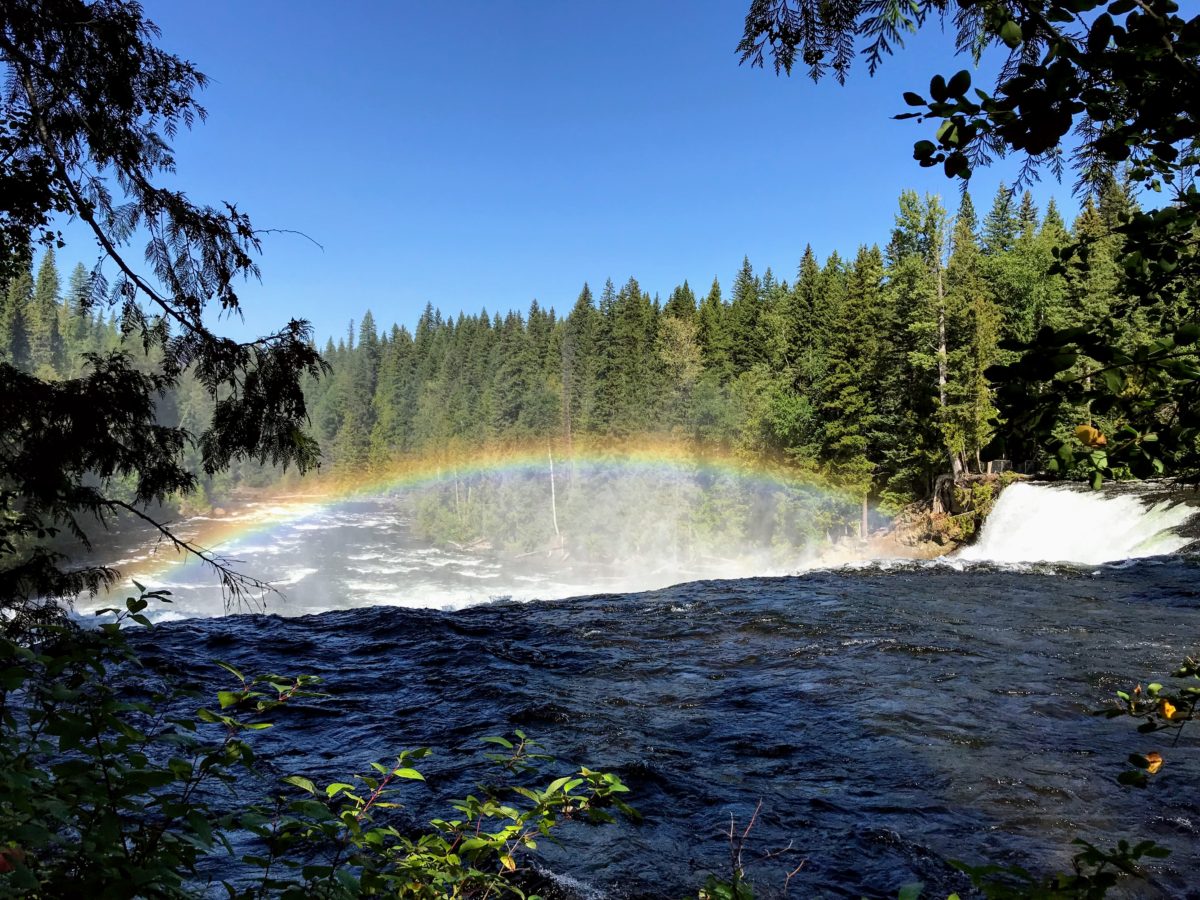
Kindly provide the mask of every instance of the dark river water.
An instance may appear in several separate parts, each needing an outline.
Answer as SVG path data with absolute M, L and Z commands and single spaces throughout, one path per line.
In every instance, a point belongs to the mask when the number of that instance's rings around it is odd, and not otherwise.
M 761 896 L 777 896 L 791 869 L 790 896 L 892 896 L 906 882 L 923 881 L 931 898 L 969 887 L 947 861 L 1016 863 L 1040 872 L 1068 867 L 1075 836 L 1105 844 L 1120 837 L 1151 838 L 1173 851 L 1129 890 L 1135 896 L 1200 896 L 1200 758 L 1193 733 L 1171 750 L 1160 737 L 1137 735 L 1132 721 L 1087 716 L 1122 686 L 1163 677 L 1196 646 L 1200 628 L 1200 564 L 1174 556 L 1089 568 L 898 565 L 811 572 L 787 577 L 702 581 L 651 591 L 524 603 L 500 601 L 453 610 L 373 607 L 286 618 L 249 615 L 164 623 L 145 639 L 153 660 L 218 687 L 215 657 L 252 671 L 318 674 L 330 696 L 279 716 L 279 726 L 255 740 L 278 772 L 335 780 L 410 747 L 431 746 L 436 754 L 423 765 L 429 784 L 406 789 L 407 813 L 416 819 L 449 811 L 440 801 L 469 792 L 479 774 L 478 737 L 523 728 L 559 760 L 544 780 L 582 764 L 620 773 L 645 820 L 606 827 L 570 826 L 560 847 L 542 843 L 542 864 L 579 896 L 692 897 L 708 872 L 728 872 L 730 816 L 742 827 L 762 802 L 744 857 Z M 1167 762 L 1148 790 L 1121 788 L 1114 781 L 1130 751 L 1164 750 Z

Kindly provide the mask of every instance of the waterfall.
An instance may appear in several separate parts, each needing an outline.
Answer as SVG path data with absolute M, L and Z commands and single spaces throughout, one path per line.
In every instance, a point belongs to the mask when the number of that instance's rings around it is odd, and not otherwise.
M 1017 483 L 1005 489 L 984 524 L 977 542 L 957 553 L 958 559 L 1001 562 L 1063 562 L 1095 564 L 1177 552 L 1194 539 L 1180 533 L 1180 527 L 1200 513 L 1200 509 L 1175 499 L 1150 500 L 1145 493 L 1083 490 L 1073 486 Z

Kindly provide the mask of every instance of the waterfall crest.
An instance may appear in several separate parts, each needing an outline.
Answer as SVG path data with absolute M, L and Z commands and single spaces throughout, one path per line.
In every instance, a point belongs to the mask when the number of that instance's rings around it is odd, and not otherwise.
M 1033 562 L 1065 562 L 1089 565 L 1178 552 L 1194 539 L 1179 532 L 1200 510 L 1176 499 L 1149 500 L 1147 495 L 1131 491 L 1087 491 L 1074 486 L 1016 483 L 1005 489 L 984 524 L 977 542 L 957 553 L 958 559 L 1010 563 Z

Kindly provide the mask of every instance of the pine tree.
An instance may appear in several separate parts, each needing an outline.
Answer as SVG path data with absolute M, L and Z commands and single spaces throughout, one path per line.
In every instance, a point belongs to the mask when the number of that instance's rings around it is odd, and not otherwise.
M 40 264 L 32 300 L 29 322 L 31 364 L 37 376 L 49 381 L 62 376 L 67 368 L 60 326 L 59 294 L 60 290 L 59 277 L 53 248 L 48 248 Z
M 937 426 L 947 406 L 950 375 L 950 335 L 953 315 L 946 289 L 945 260 L 947 215 L 938 197 L 929 195 L 923 201 L 911 190 L 902 194 L 889 251 L 889 297 L 898 315 L 892 327 L 880 329 L 885 335 L 890 330 L 896 350 L 893 366 L 896 389 L 886 406 L 899 441 L 887 452 L 890 459 L 885 466 L 890 478 L 892 493 L 898 499 L 911 491 L 923 491 L 930 467 L 958 476 L 962 467 L 961 455 L 956 453 Z
M 982 229 L 983 252 L 989 256 L 996 256 L 1010 250 L 1019 232 L 1019 223 L 1013 209 L 1013 192 L 1002 183 L 999 186 L 991 210 L 984 221 Z
M 663 309 L 663 314 L 670 317 L 691 320 L 696 316 L 696 298 L 686 279 L 682 285 L 676 286 L 672 291 L 667 303 Z
M 879 360 L 879 346 L 873 321 L 881 302 L 883 263 L 879 249 L 861 246 L 855 260 L 844 281 L 844 293 L 834 288 L 830 296 L 828 367 L 820 386 L 820 410 L 824 423 L 820 457 L 833 481 L 866 503 L 871 493 L 874 467 L 870 456 L 879 423 L 876 399 L 871 390 Z M 832 256 L 830 263 L 841 264 Z
M 1121 278 L 1117 256 L 1119 238 L 1114 236 L 1099 205 L 1089 195 L 1073 226 L 1074 237 L 1082 246 L 1082 250 L 1068 265 L 1066 278 L 1068 303 L 1072 311 L 1073 325 L 1091 328 L 1105 328 L 1114 322 L 1114 314 L 1120 302 L 1118 294 Z M 1116 213 L 1110 205 L 1110 214 Z
M 1027 189 L 1023 195 L 1016 217 L 1016 227 L 1018 237 L 1033 236 L 1037 230 L 1039 215 L 1032 193 Z
M 1000 326 L 999 315 L 985 281 L 983 256 L 977 242 L 975 215 L 969 194 L 964 194 L 954 225 L 951 254 L 947 268 L 948 306 L 954 313 L 952 322 L 949 395 L 941 426 L 950 447 L 978 471 L 982 469 L 981 450 L 991 439 L 991 422 L 995 414 L 990 388 L 985 372 L 996 360 Z
M 563 397 L 563 431 L 569 447 L 575 432 L 588 430 L 596 426 L 596 365 L 597 337 L 599 314 L 595 307 L 589 286 L 585 283 L 564 325 L 561 346 L 561 378 Z
M 30 328 L 31 308 L 33 301 L 34 284 L 32 274 L 26 266 L 9 283 L 2 321 L 0 321 L 0 351 L 4 354 L 3 359 L 22 371 L 31 371 L 33 362 L 31 349 Z
M 411 333 L 404 327 L 393 327 L 386 349 L 382 353 L 373 405 L 374 423 L 371 431 L 369 457 L 374 464 L 380 465 L 401 454 L 415 449 L 412 442 L 412 430 L 416 399 L 418 392 L 415 376 L 414 343 Z
M 730 356 L 734 372 L 746 371 L 764 358 L 761 336 L 760 320 L 763 309 L 763 294 L 761 282 L 754 274 L 748 257 L 744 257 L 742 265 L 734 279 L 727 320 L 731 351 Z
M 77 376 L 82 370 L 82 354 L 91 350 L 91 333 L 94 326 L 90 311 L 91 305 L 91 278 L 82 263 L 77 263 L 70 276 L 64 305 L 66 326 L 63 330 L 68 375 Z
M 812 330 L 818 327 L 817 312 L 819 306 L 820 280 L 821 275 L 820 268 L 811 245 L 807 243 L 797 270 L 796 281 L 791 292 L 790 316 L 794 325 L 794 340 L 808 345 L 812 344 Z
M 606 432 L 623 435 L 651 430 L 657 408 L 660 362 L 656 350 L 658 331 L 657 315 L 649 295 L 642 292 L 635 278 L 631 278 L 610 302 L 602 297 L 601 309 L 609 308 L 603 331 L 606 337 L 600 352 L 598 376 L 600 404 L 606 414 Z
M 728 309 L 723 301 L 719 281 L 715 276 L 710 290 L 701 304 L 698 313 L 698 336 L 704 360 L 705 368 L 712 373 L 719 383 L 723 384 L 731 378 L 734 370 L 732 358 L 732 339 L 728 317 Z

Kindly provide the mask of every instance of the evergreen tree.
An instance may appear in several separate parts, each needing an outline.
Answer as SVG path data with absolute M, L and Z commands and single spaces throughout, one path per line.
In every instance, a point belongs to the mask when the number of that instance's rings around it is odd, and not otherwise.
M 1107 328 L 1115 324 L 1114 315 L 1117 306 L 1121 275 L 1118 260 L 1119 238 L 1113 235 L 1099 205 L 1089 195 L 1073 226 L 1074 237 L 1082 246 L 1082 251 L 1069 262 L 1066 275 L 1068 304 L 1072 311 L 1073 325 L 1091 328 L 1096 327 Z
M 889 251 L 889 297 L 900 316 L 890 330 L 893 336 L 895 380 L 899 394 L 888 406 L 896 423 L 897 445 L 889 452 L 892 492 L 899 497 L 911 491 L 924 489 L 930 469 L 959 474 L 963 461 L 936 426 L 946 412 L 950 376 L 950 335 L 954 311 L 950 309 L 945 280 L 945 260 L 947 215 L 938 198 L 931 195 L 922 200 L 912 191 L 903 192 Z
M 91 304 L 91 278 L 82 263 L 77 263 L 70 276 L 65 301 L 65 325 L 63 332 L 67 362 L 67 374 L 71 376 L 78 375 L 82 370 L 82 354 L 90 350 L 94 325 L 90 312 Z
M 27 267 L 18 272 L 9 283 L 3 313 L 3 319 L 0 323 L 0 350 L 5 354 L 2 360 L 25 372 L 31 371 L 33 362 L 30 331 L 31 308 L 33 301 L 34 285 L 31 273 Z
M 1039 214 L 1031 191 L 1025 190 L 1016 217 L 1016 229 L 1018 237 L 1032 236 L 1037 231 Z
M 982 253 L 977 241 L 975 215 L 969 194 L 964 194 L 954 225 L 951 254 L 947 268 L 948 307 L 955 312 L 952 324 L 950 360 L 951 379 L 948 388 L 948 403 L 941 422 L 948 445 L 975 471 L 982 470 L 981 451 L 991 439 L 991 420 L 996 416 L 985 371 L 996 361 L 999 336 L 999 315 L 986 283 Z
M 1013 208 L 1013 192 L 1002 183 L 999 186 L 990 211 L 984 221 L 982 231 L 983 252 L 989 256 L 996 256 L 1010 250 L 1020 230 L 1020 224 Z
M 748 257 L 744 257 L 742 265 L 733 282 L 731 302 L 727 318 L 730 347 L 730 357 L 734 372 L 746 371 L 765 357 L 761 342 L 761 332 L 760 320 L 764 306 L 762 284 L 755 276 Z
M 59 295 L 60 291 L 59 277 L 53 248 L 48 248 L 43 256 L 39 269 L 33 294 L 29 323 L 31 364 L 35 374 L 44 379 L 51 380 L 62 376 L 66 369 L 66 359 L 60 327 Z
M 416 398 L 418 394 L 413 336 L 405 327 L 393 327 L 386 349 L 382 352 L 373 405 L 374 422 L 371 433 L 369 455 L 372 463 L 381 464 L 401 454 L 415 449 L 412 439 L 412 432 Z
M 667 303 L 663 309 L 663 315 L 688 320 L 694 319 L 696 312 L 696 298 L 686 279 L 682 285 L 676 286 L 672 291 Z
M 599 318 L 589 286 L 585 283 L 564 325 L 564 332 L 561 344 L 561 378 L 563 397 L 563 431 L 569 446 L 575 432 L 588 430 L 596 426 L 596 371 Z
M 791 293 L 792 300 L 789 311 L 789 317 L 794 326 L 794 341 L 811 346 L 813 336 L 811 332 L 819 326 L 818 317 L 821 271 L 811 244 L 806 244 L 797 272 L 796 281 Z
M 871 492 L 874 470 L 871 453 L 879 422 L 876 398 L 872 394 L 876 369 L 879 363 L 879 342 L 872 324 L 881 300 L 884 262 L 878 249 L 861 246 L 854 263 L 843 279 L 844 292 L 835 287 L 829 298 L 831 307 L 828 328 L 828 368 L 820 386 L 820 410 L 824 423 L 820 457 L 833 481 L 866 503 Z M 832 256 L 829 264 L 840 265 Z
M 734 370 L 732 358 L 732 338 L 727 308 L 723 301 L 719 281 L 715 276 L 710 290 L 701 304 L 698 313 L 698 337 L 706 369 L 712 373 L 719 383 L 723 384 L 731 378 Z

